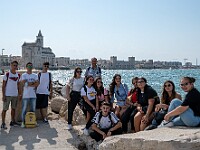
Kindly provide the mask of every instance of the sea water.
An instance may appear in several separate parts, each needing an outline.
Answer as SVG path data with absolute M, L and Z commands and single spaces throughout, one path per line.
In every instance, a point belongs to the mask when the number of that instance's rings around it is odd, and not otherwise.
M 176 91 L 180 93 L 183 97 L 185 94 L 181 89 L 179 85 L 180 85 L 180 81 L 181 77 L 186 76 L 190 76 L 195 78 L 196 80 L 195 85 L 198 90 L 200 90 L 200 70 L 198 69 L 159 69 L 145 70 L 141 69 L 131 70 L 103 70 L 102 68 L 102 77 L 104 85 L 107 88 L 112 81 L 114 75 L 116 74 L 120 74 L 122 78 L 122 82 L 126 84 L 127 84 L 129 89 L 133 87 L 131 81 L 133 77 L 145 77 L 147 80 L 148 84 L 154 88 L 157 92 L 158 92 L 159 96 L 162 91 L 162 89 L 163 83 L 167 80 L 172 80 L 174 83 L 176 87 Z M 50 71 L 52 72 L 53 79 L 54 81 L 58 80 L 60 83 L 64 84 L 73 76 L 74 70 L 58 70 L 54 71 Z M 85 70 L 83 70 L 82 76 L 84 76 Z

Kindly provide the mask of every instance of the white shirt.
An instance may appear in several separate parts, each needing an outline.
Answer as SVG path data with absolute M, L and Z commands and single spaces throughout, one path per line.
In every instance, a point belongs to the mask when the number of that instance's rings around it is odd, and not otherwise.
M 97 112 L 94 117 L 92 121 L 93 122 L 98 125 L 99 128 L 102 129 L 107 129 L 112 127 L 112 124 L 117 124 L 115 123 L 119 122 L 119 120 L 116 115 L 112 112 L 109 112 L 111 113 L 107 116 L 102 116 L 100 119 L 100 112 Z M 110 119 L 111 117 L 111 121 Z
M 84 78 L 82 77 L 78 78 L 73 78 L 68 81 L 67 85 L 69 85 L 73 92 L 74 91 L 80 92 L 82 87 L 83 87 L 84 83 Z
M 24 73 L 23 72 L 21 80 L 26 80 L 23 91 L 23 98 L 36 98 L 36 90 L 35 92 L 36 88 L 34 87 L 32 87 L 28 86 L 28 82 L 33 82 L 38 81 L 38 77 L 37 74 L 33 73 L 32 74 Z
M 19 77 L 18 73 L 14 74 L 13 74 L 9 71 L 8 81 L 7 79 L 7 75 L 5 74 L 3 78 L 4 81 L 7 81 L 5 89 L 5 96 L 18 96 L 18 89 L 17 85 L 19 81 Z
M 41 74 L 39 82 L 41 84 L 38 85 L 36 93 L 39 94 L 44 94 L 49 95 L 50 94 L 49 87 L 49 81 L 50 83 L 49 78 L 49 72 L 44 72 L 46 73 L 41 73 Z
M 96 91 L 95 91 L 94 87 L 90 87 L 90 89 L 86 84 L 87 91 L 87 95 L 84 89 L 84 87 L 82 87 L 81 92 L 81 96 L 87 96 L 89 100 L 94 100 L 96 95 Z

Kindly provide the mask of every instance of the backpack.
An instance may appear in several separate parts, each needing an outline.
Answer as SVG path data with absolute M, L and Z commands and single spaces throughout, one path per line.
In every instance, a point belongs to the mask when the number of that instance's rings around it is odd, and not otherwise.
M 49 75 L 49 85 L 48 89 L 50 92 L 51 81 L 52 83 L 51 77 L 51 73 L 49 72 L 48 71 Z M 41 72 L 38 73 L 38 79 L 40 83 Z
M 36 127 L 37 123 L 36 121 L 36 117 L 34 112 L 27 112 L 25 118 L 25 124 L 26 128 L 32 128 Z
M 61 92 L 62 95 L 65 99 L 67 97 L 67 93 L 66 92 L 67 88 L 67 84 L 66 84 L 62 87 Z M 74 78 L 72 78 L 72 83 L 71 84 L 69 93 L 71 93 L 73 86 Z
M 7 79 L 6 77 L 5 85 L 6 85 L 9 77 L 9 72 L 7 72 L 6 75 Z M 18 77 L 17 81 L 19 82 L 21 76 L 18 72 L 17 75 L 18 73 Z
M 97 66 L 99 72 L 97 73 L 101 73 L 101 68 Z M 89 71 L 91 67 L 91 66 L 87 68 L 88 73 Z

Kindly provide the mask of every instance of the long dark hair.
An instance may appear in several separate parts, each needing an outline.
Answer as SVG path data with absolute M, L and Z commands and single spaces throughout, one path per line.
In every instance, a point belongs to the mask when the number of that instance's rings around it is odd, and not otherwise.
M 74 73 L 73 77 L 76 78 L 77 77 L 76 73 L 79 69 L 81 71 L 83 70 L 79 67 L 76 67 L 74 71 Z
M 134 86 L 135 87 L 130 90 L 130 94 L 131 94 L 138 90 L 138 88 Z M 132 84 L 135 84 L 133 82 L 138 80 L 139 78 L 137 77 L 133 77 L 132 80 Z
M 174 81 L 168 80 L 166 81 L 165 81 L 162 88 L 161 99 L 161 103 L 163 104 L 167 104 L 171 102 L 171 100 L 175 98 L 176 97 L 175 84 L 172 82 Z M 166 83 L 170 83 L 171 84 L 173 88 L 172 89 L 172 93 L 171 98 L 168 93 L 165 89 L 165 85 Z
M 88 77 L 87 75 L 84 85 L 87 85 L 88 83 L 89 78 L 93 78 L 94 80 L 94 77 L 90 75 Z M 93 82 L 93 84 L 92 87 L 94 84 Z
M 101 77 L 97 77 L 94 82 L 94 84 L 93 84 L 95 89 L 97 93 L 97 96 L 100 96 L 105 93 L 104 92 L 103 81 L 101 87 L 99 88 L 98 89 L 97 84 L 98 80 L 101 80 L 102 82 L 102 78 Z
M 109 85 L 110 91 L 109 91 L 111 96 L 115 95 L 114 94 L 114 90 L 116 83 L 115 81 L 116 77 L 120 77 L 121 80 L 121 75 L 119 74 L 115 74 L 113 77 L 111 84 Z

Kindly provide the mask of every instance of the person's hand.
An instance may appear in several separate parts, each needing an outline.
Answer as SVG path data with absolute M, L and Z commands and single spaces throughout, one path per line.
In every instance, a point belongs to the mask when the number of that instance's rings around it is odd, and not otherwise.
M 104 140 L 107 136 L 104 132 L 103 132 L 102 135 Z
M 92 107 L 95 112 L 97 111 L 95 107 L 94 106 Z
M 18 95 L 18 100 L 21 101 L 22 99 L 22 95 Z
M 169 120 L 171 116 L 168 114 L 167 113 L 164 117 L 164 120 L 169 121 Z
M 110 131 L 108 131 L 107 136 L 108 137 L 112 135 L 112 132 Z
M 53 96 L 52 92 L 50 92 L 49 99 L 52 99 L 52 94 Z
M 149 122 L 149 117 L 146 115 L 142 117 L 142 121 L 145 125 L 146 124 Z
M 98 111 L 99 110 L 99 106 L 96 106 L 96 111 Z
M 155 108 L 156 113 L 157 112 L 162 108 L 161 105 L 162 104 L 157 104 Z
M 67 95 L 66 98 L 68 101 L 71 101 L 71 99 L 69 95 Z

